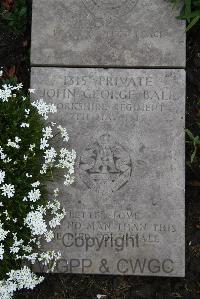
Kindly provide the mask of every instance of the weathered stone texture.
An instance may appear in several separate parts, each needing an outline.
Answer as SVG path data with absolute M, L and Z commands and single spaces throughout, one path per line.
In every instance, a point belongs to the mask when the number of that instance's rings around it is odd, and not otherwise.
M 73 68 L 69 69 L 61 68 L 40 68 L 34 67 L 32 71 L 32 88 L 36 88 L 37 92 L 33 97 L 44 99 L 57 105 L 58 112 L 52 120 L 57 121 L 66 127 L 70 136 L 70 146 L 76 150 L 78 156 L 76 164 L 76 181 L 73 186 L 66 189 L 60 181 L 62 193 L 61 200 L 67 211 L 67 215 L 61 228 L 57 230 L 55 239 L 48 247 L 62 251 L 62 258 L 57 267 L 56 272 L 91 273 L 126 275 L 184 276 L 185 251 L 184 212 L 184 159 L 185 75 L 184 70 L 136 70 Z M 72 6 L 71 10 L 75 11 L 76 6 Z
M 97 0 L 33 0 L 32 41 L 31 60 L 34 65 L 93 66 L 123 66 L 132 67 L 136 66 L 151 67 L 156 66 L 181 67 L 185 67 L 185 23 L 175 18 L 178 13 L 167 0 L 123 0 Z

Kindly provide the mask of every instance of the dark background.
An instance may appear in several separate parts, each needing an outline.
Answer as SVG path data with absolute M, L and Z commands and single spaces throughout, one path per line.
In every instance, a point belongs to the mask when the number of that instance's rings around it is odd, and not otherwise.
M 196 161 L 192 167 L 187 162 L 190 159 L 191 149 L 186 142 L 186 242 L 186 278 L 161 278 L 130 276 L 121 277 L 117 276 L 89 275 L 52 274 L 46 275 L 46 281 L 32 291 L 22 292 L 15 297 L 21 299 L 25 298 L 44 299 L 95 299 L 98 294 L 106 295 L 105 299 L 169 299 L 173 298 L 196 299 L 200 299 L 200 154 L 198 148 Z M 23 83 L 26 89 L 29 88 L 30 80 L 30 49 L 31 7 L 31 1 L 27 0 L 26 3 L 28 10 L 28 15 L 26 27 L 21 33 L 16 33 L 0 24 L 0 66 L 4 67 L 7 77 L 17 76 L 19 82 Z M 187 33 L 187 87 L 186 128 L 190 129 L 194 135 L 199 135 L 200 124 L 200 25 L 198 25 Z M 4 0 L 0 0 L 1 6 Z

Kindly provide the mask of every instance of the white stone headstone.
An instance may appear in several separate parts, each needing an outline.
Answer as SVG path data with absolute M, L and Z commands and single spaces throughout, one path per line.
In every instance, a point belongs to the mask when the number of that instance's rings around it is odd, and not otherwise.
M 185 56 L 185 23 L 176 19 L 178 11 L 174 9 L 169 0 L 77 0 L 33 0 L 32 38 L 31 59 L 32 64 L 37 65 L 76 66 L 108 66 L 131 67 L 152 67 L 156 66 L 161 67 L 184 67 L 186 61 Z
M 185 176 L 184 159 L 185 144 L 184 140 L 185 108 L 185 70 L 141 69 L 113 69 L 32 67 L 32 88 L 36 88 L 35 98 L 44 98 L 47 102 L 56 103 L 58 112 L 51 121 L 57 121 L 67 128 L 70 138 L 70 146 L 76 150 L 78 157 L 76 163 L 76 179 L 74 184 L 66 189 L 60 181 L 61 195 L 61 203 L 66 208 L 67 214 L 62 226 L 55 232 L 55 240 L 45 247 L 50 249 L 61 250 L 62 258 L 57 265 L 56 272 L 129 275 L 174 276 L 184 276 L 185 268 L 185 235 L 184 226 L 185 222 L 184 201 Z M 73 5 L 69 6 L 68 13 L 76 11 L 79 15 L 79 9 L 75 10 L 77 2 Z M 60 12 L 66 8 L 71 1 L 66 1 L 66 5 L 61 5 Z M 42 7 L 46 1 L 41 1 Z M 82 6 L 84 1 L 78 1 Z M 49 0 L 51 8 L 53 2 Z M 46 18 L 47 22 L 46 27 L 50 20 Z M 133 12 L 137 9 L 135 5 Z M 69 59 L 66 53 L 65 58 Z

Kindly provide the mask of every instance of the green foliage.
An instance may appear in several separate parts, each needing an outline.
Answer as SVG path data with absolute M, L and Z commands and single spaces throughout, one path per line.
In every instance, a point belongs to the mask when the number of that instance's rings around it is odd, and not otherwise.
M 36 108 L 32 106 L 29 97 L 20 90 L 15 92 L 16 96 L 14 94 L 7 103 L 0 101 L 0 147 L 4 149 L 4 153 L 13 160 L 9 163 L 5 163 L 0 158 L 0 169 L 6 173 L 6 183 L 15 185 L 15 195 L 14 200 L 6 198 L 0 194 L 0 202 L 3 202 L 3 207 L 0 206 L 0 219 L 4 226 L 5 230 L 16 233 L 20 239 L 24 240 L 24 244 L 29 244 L 30 238 L 30 229 L 24 226 L 24 218 L 30 210 L 30 203 L 22 200 L 24 197 L 30 190 L 30 182 L 40 181 L 44 183 L 44 175 L 40 175 L 40 171 L 42 162 L 42 152 L 39 150 L 29 151 L 30 144 L 36 144 L 35 148 L 39 148 L 40 140 L 42 137 L 42 129 L 44 125 L 43 121 L 39 115 Z M 17 269 L 21 266 L 19 261 L 11 257 L 9 250 L 12 243 L 12 239 L 8 240 L 5 249 L 5 258 L 0 261 L 0 280 L 6 277 L 4 275 L 12 269 Z M 15 150 L 11 147 L 6 147 L 9 138 L 14 141 L 16 136 L 21 139 L 19 150 Z M 27 120 L 29 121 L 30 126 L 28 130 L 20 128 L 20 124 L 25 120 L 25 109 L 31 109 Z M 43 185 L 43 195 L 40 200 L 40 204 L 42 205 L 46 203 L 46 190 L 45 185 Z M 10 220 L 9 220 L 4 212 L 7 209 Z M 31 202 L 34 207 L 38 206 L 37 202 Z M 32 178 L 26 176 L 26 174 L 31 172 Z M 15 224 L 12 220 L 17 217 L 17 221 Z M 13 79 L 10 83 L 12 84 L 17 80 Z M 28 156 L 27 160 L 24 159 L 24 156 Z M 5 80 L 3 83 L 9 84 Z
M 8 9 L 2 4 L 1 10 L 0 11 L 1 19 L 0 26 L 6 27 L 7 30 L 10 30 L 16 33 L 17 34 L 19 34 L 25 31 L 27 23 L 27 5 L 26 0 L 15 0 L 14 3 L 13 8 L 9 9 Z
M 199 176 L 199 172 L 200 152 L 200 136 L 199 132 L 200 124 L 200 99 L 195 100 L 195 107 L 196 107 L 195 111 L 193 115 L 193 121 L 189 128 L 187 129 L 186 130 L 186 140 L 187 148 L 186 146 L 187 151 L 187 155 L 186 160 L 187 160 L 187 164 L 197 175 L 198 178 Z
M 190 163 L 193 163 L 197 157 L 198 148 L 200 147 L 200 136 L 194 136 L 192 132 L 188 129 L 187 128 L 186 133 L 188 138 L 187 143 L 189 143 L 191 148 L 190 153 Z
M 189 30 L 196 24 L 200 21 L 200 0 L 171 0 L 171 2 L 175 5 L 182 5 L 182 9 L 179 17 L 176 18 L 183 20 L 186 20 L 188 24 L 187 28 L 187 32 Z

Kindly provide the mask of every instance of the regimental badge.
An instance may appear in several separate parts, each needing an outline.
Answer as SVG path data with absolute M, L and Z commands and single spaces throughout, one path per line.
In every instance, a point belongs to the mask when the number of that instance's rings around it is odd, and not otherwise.
M 125 15 L 132 11 L 136 4 L 137 4 L 138 0 L 82 0 L 82 1 L 86 8 L 94 16 L 98 18 L 117 17 Z
M 106 133 L 102 135 L 87 146 L 82 153 L 79 162 L 79 172 L 81 179 L 88 188 L 96 192 L 101 196 L 105 197 L 109 197 L 112 193 L 117 191 L 121 189 L 125 185 L 126 185 L 130 178 L 132 173 L 132 163 L 130 155 L 125 147 L 119 143 L 110 135 Z

